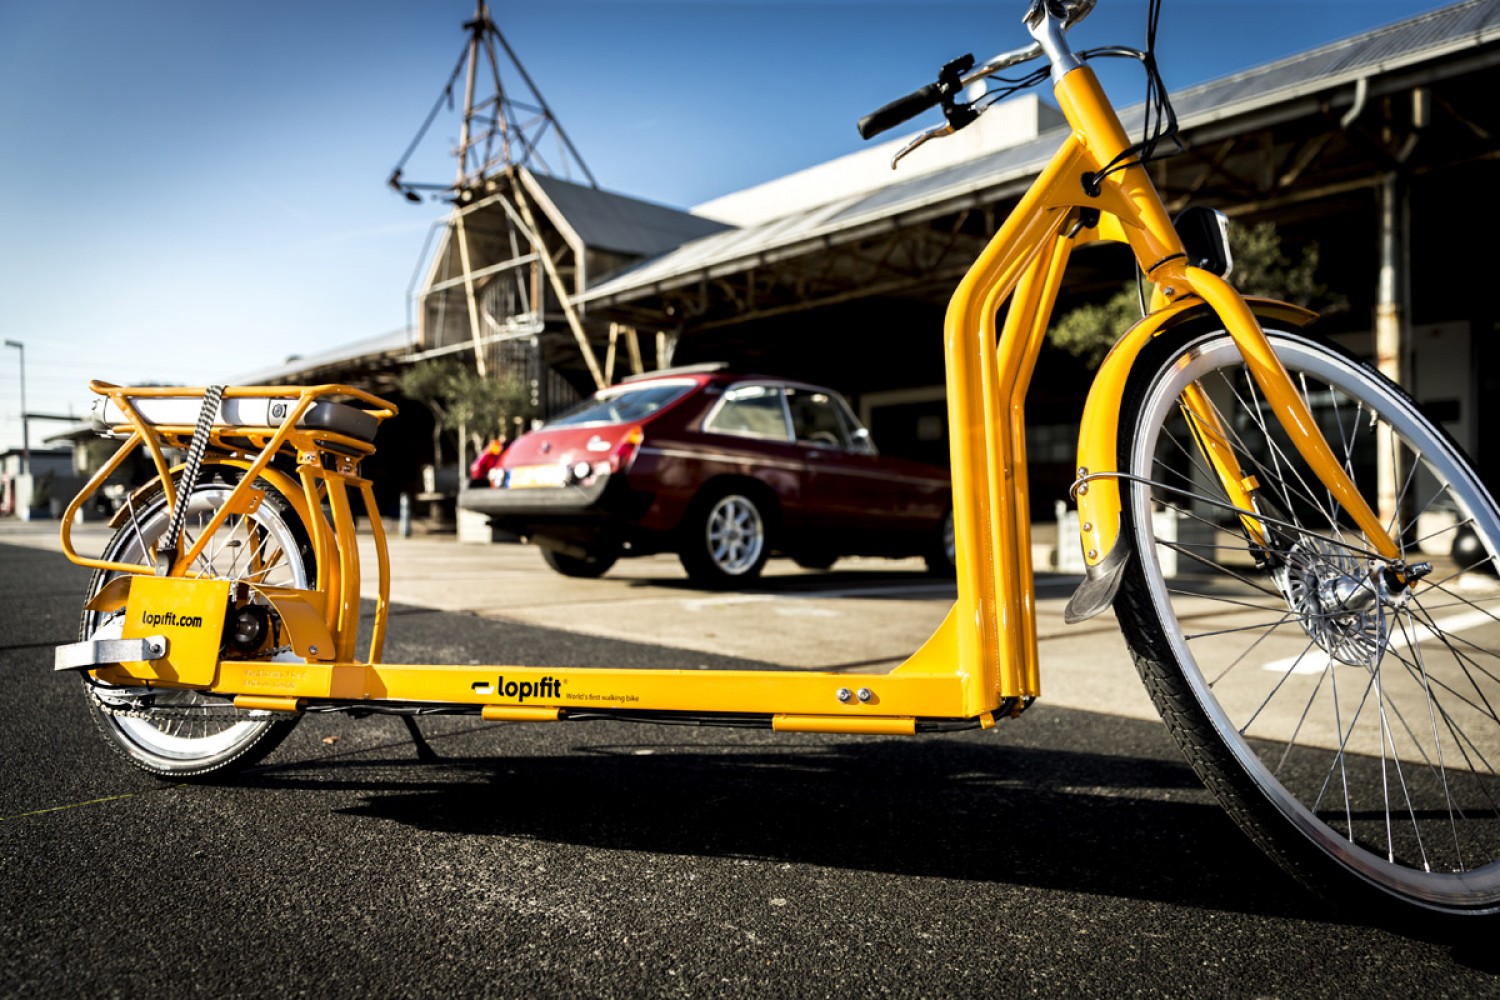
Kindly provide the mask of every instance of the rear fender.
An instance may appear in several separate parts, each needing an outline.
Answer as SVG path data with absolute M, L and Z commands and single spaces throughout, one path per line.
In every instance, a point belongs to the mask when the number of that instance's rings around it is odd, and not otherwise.
M 264 479 L 290 502 L 311 536 L 312 530 L 309 508 L 301 486 L 296 480 L 275 468 L 267 467 L 261 471 L 258 478 Z M 130 493 L 130 503 L 115 511 L 107 526 L 112 530 L 116 530 L 125 524 L 133 508 L 154 489 L 160 488 L 160 480 L 158 476 Z M 245 471 L 250 468 L 251 462 L 229 458 L 217 458 L 204 463 L 204 473 L 208 472 L 214 465 L 230 467 Z M 172 468 L 171 472 L 175 475 L 184 467 L 180 465 Z
M 335 541 L 336 535 L 321 505 L 315 508 L 309 505 L 306 494 L 300 482 L 281 470 L 268 466 L 258 472 L 258 478 L 266 483 L 290 504 L 312 544 L 317 576 L 317 589 L 325 595 L 339 592 L 341 572 Z M 117 530 L 124 525 L 141 500 L 160 485 L 159 476 L 133 492 L 128 503 L 116 512 L 109 526 Z M 252 468 L 252 462 L 237 458 L 217 456 L 203 466 L 204 476 L 215 466 L 233 468 L 246 473 Z M 178 465 L 171 470 L 172 475 L 177 476 L 184 466 Z M 252 498 L 251 503 L 259 503 L 258 499 Z

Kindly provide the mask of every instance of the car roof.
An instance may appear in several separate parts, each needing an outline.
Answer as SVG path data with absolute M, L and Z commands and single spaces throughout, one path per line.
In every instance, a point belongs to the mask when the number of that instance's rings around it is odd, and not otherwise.
M 686 375 L 708 374 L 721 372 L 727 369 L 728 365 L 724 362 L 710 362 L 706 363 L 662 369 L 624 377 L 617 384 L 626 384 L 663 378 L 680 377 Z
M 821 386 L 798 379 L 760 373 L 739 372 L 729 371 L 726 362 L 712 362 L 665 369 L 629 376 L 620 380 L 613 388 L 628 385 L 646 384 L 655 381 L 681 380 L 686 377 L 705 385 L 710 384 L 728 385 L 741 382 L 759 382 L 774 383 L 820 391 L 838 391 L 826 386 Z

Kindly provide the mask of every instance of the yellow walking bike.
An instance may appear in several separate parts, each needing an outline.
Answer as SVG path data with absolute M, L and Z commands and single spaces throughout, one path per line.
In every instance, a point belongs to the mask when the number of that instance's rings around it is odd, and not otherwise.
M 99 418 L 124 443 L 66 511 L 62 543 L 72 561 L 95 568 L 78 642 L 57 651 L 57 668 L 82 674 L 97 723 L 132 762 L 157 775 L 186 778 L 243 766 L 265 755 L 304 712 L 470 713 L 501 722 L 607 719 L 757 725 L 788 733 L 908 734 L 988 727 L 1023 710 L 1040 694 L 1024 438 L 1024 395 L 1073 248 L 1100 239 L 1128 243 L 1152 291 L 1145 318 L 1123 334 L 1097 374 L 1083 413 L 1075 489 L 1087 575 L 1067 608 L 1072 622 L 1113 607 L 1152 697 L 1192 765 L 1241 826 L 1281 864 L 1310 883 L 1404 906 L 1475 916 L 1500 910 L 1500 589 L 1493 581 L 1500 511 L 1465 457 L 1397 386 L 1305 329 L 1314 316 L 1289 304 L 1243 299 L 1226 281 L 1228 250 L 1215 216 L 1192 215 L 1174 227 L 1143 166 L 1173 129 L 1152 53 L 1113 48 L 1074 53 L 1064 32 L 1092 9 L 1092 0 L 1032 0 L 1024 18 L 1034 43 L 976 66 L 967 58 L 944 66 L 937 82 L 872 114 L 860 127 L 869 135 L 937 106 L 946 119 L 915 142 L 963 128 L 997 95 L 1050 76 L 1071 133 L 953 294 L 945 329 L 958 599 L 936 634 L 899 667 L 879 674 L 384 664 L 389 564 L 381 520 L 360 466 L 392 405 L 350 386 L 126 388 L 95 382 Z M 131 454 L 144 450 L 157 478 L 127 499 L 102 558 L 80 557 L 68 536 L 74 513 Z M 1091 57 L 1140 57 L 1153 84 L 1146 139 L 1132 145 L 1087 63 Z M 358 656 L 361 580 L 355 507 L 370 521 L 379 589 L 366 656 Z M 1001 73 L 1038 58 L 1038 72 L 1006 81 Z M 963 100 L 983 80 L 991 96 Z

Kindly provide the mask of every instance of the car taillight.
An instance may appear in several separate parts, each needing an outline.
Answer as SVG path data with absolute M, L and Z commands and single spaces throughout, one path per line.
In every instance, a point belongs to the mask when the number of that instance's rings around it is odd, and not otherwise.
M 634 459 L 644 438 L 644 434 L 641 426 L 633 426 L 624 436 L 612 454 L 612 463 L 616 472 L 623 472 L 627 470 Z

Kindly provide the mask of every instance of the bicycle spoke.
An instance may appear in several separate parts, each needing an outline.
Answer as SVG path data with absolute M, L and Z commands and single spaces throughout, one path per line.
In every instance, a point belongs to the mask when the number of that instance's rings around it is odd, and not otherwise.
M 1215 791 L 1265 822 L 1274 839 L 1291 838 L 1397 896 L 1419 885 L 1426 898 L 1500 908 L 1500 708 L 1500 591 L 1459 575 L 1488 565 L 1500 542 L 1500 509 L 1439 434 L 1406 398 L 1340 355 L 1294 334 L 1274 337 L 1282 361 L 1344 474 L 1371 498 L 1379 486 L 1379 520 L 1397 544 L 1405 571 L 1383 561 L 1306 459 L 1227 334 L 1188 334 L 1171 363 L 1160 350 L 1153 385 L 1129 419 L 1147 424 L 1126 472 L 1153 480 L 1154 489 L 1130 491 L 1132 530 L 1162 556 L 1129 580 L 1144 581 L 1147 611 L 1161 613 L 1165 631 L 1136 650 L 1143 671 L 1167 692 L 1164 713 L 1202 704 L 1180 741 L 1202 771 L 1233 771 Z M 1252 514 L 1236 514 L 1210 446 L 1227 445 L 1254 501 Z M 1144 517 L 1161 506 L 1178 519 L 1176 540 L 1157 538 Z M 1466 531 L 1479 538 L 1481 550 L 1447 556 Z M 1211 401 L 1187 410 L 1181 398 L 1193 385 Z M 1199 751 L 1217 742 L 1234 750 L 1227 758 Z M 1120 616 L 1134 647 L 1138 620 Z M 1175 570 L 1175 579 L 1156 579 L 1162 568 Z M 1267 533 L 1256 540 L 1254 516 Z

